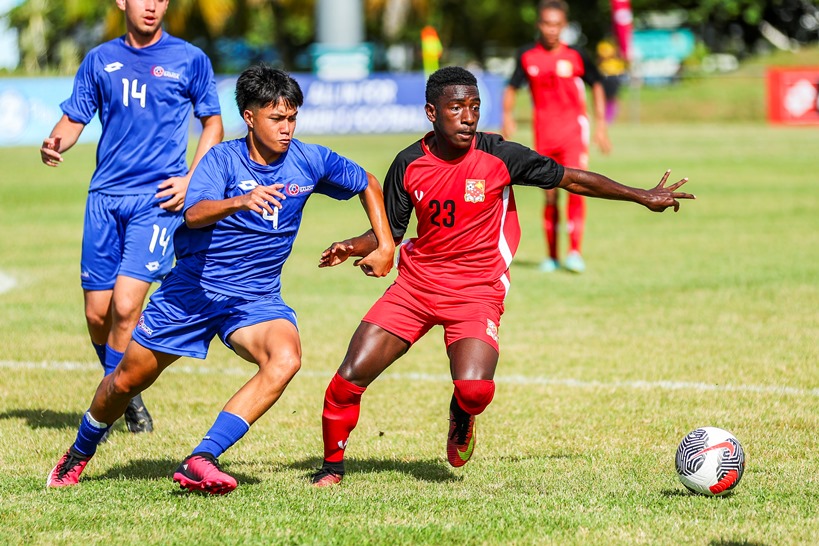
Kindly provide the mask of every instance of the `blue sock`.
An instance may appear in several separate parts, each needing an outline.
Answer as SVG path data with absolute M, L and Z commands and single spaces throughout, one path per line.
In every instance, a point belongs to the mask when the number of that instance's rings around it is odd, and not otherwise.
M 105 357 L 103 366 L 105 371 L 106 376 L 113 372 L 118 364 L 122 359 L 124 353 L 115 350 L 106 344 L 105 347 Z
M 74 445 L 74 449 L 87 456 L 92 456 L 96 451 L 98 445 L 105 434 L 110 428 L 110 425 L 96 421 L 91 417 L 90 411 L 85 413 L 82 419 Z
M 102 365 L 104 369 L 105 356 L 105 344 L 97 344 L 92 341 L 92 345 L 97 355 L 101 365 Z
M 199 453 L 204 452 L 210 454 L 217 458 L 240 439 L 242 438 L 249 429 L 249 424 L 242 418 L 234 414 L 223 411 L 218 415 L 216 420 L 201 442 L 191 453 Z

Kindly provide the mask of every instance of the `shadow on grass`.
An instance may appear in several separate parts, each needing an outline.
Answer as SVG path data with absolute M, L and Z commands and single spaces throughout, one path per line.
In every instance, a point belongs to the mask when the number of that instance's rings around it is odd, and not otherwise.
M 409 475 L 419 481 L 434 482 L 454 482 L 461 481 L 464 477 L 454 473 L 441 461 L 436 459 L 405 461 L 399 461 L 368 458 L 366 459 L 350 458 L 345 460 L 345 468 L 347 475 L 356 474 L 391 472 L 397 472 Z M 321 464 L 320 460 L 316 458 L 307 458 L 281 466 L 285 468 L 308 471 L 307 476 L 318 470 Z
M 24 419 L 29 427 L 33 429 L 39 429 L 43 428 L 52 429 L 77 428 L 82 418 L 83 413 L 54 411 L 47 409 L 17 409 L 0 413 L 0 419 Z
M 732 540 L 734 539 L 719 538 L 721 539 L 715 539 L 708 543 L 708 546 L 767 546 L 767 544 L 763 542 L 753 542 L 749 540 L 741 539 Z
M 729 499 L 733 497 L 733 491 L 727 493 L 723 495 L 714 497 L 708 497 L 683 489 L 666 489 L 660 492 L 665 497 L 669 498 L 676 497 L 681 497 L 702 496 L 705 498 L 710 498 L 714 499 L 718 501 L 722 499 Z M 754 543 L 749 543 L 747 544 L 751 545 Z
M 174 472 L 180 463 L 182 459 L 161 458 L 163 459 L 139 459 L 130 461 L 126 464 L 113 466 L 104 473 L 87 479 L 89 481 L 116 479 L 143 480 L 143 479 L 154 480 L 162 478 L 167 478 L 170 484 Z M 229 464 L 224 464 L 223 469 L 235 478 L 240 484 L 256 484 L 261 482 L 258 478 L 244 474 L 231 471 Z M 179 493 L 185 493 L 180 489 Z

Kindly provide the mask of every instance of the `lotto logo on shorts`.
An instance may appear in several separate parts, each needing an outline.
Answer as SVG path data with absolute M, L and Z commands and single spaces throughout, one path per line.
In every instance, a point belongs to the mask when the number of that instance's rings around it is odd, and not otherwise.
M 499 340 L 498 335 L 498 328 L 496 324 L 491 320 L 487 318 L 487 325 L 486 334 L 490 337 L 496 342 Z

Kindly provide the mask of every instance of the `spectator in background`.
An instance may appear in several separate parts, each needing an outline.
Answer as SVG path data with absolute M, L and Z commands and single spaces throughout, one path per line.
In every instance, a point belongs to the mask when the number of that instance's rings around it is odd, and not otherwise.
M 533 102 L 534 118 L 533 122 L 535 150 L 568 167 L 586 170 L 588 166 L 589 123 L 586 111 L 586 96 L 582 81 L 591 87 L 595 120 L 594 139 L 604 154 L 610 151 L 605 115 L 605 95 L 600 72 L 586 54 L 562 42 L 560 36 L 568 21 L 568 6 L 563 0 L 542 0 L 538 6 L 538 42 L 521 49 L 517 57 L 515 70 L 508 83 L 503 95 L 503 136 L 509 138 L 515 133 L 516 127 L 513 116 L 517 90 L 528 82 Z M 585 220 L 585 201 L 582 195 L 568 194 L 567 227 L 570 248 L 562 267 L 579 274 L 585 270 L 585 264 L 580 252 Z M 544 211 L 544 229 L 549 253 L 539 268 L 545 272 L 553 272 L 559 267 L 557 238 L 560 221 L 558 205 L 558 189 L 548 189 L 546 193 L 546 203 Z
M 223 139 L 223 128 L 212 63 L 200 49 L 163 31 L 162 24 L 169 0 L 117 0 L 117 5 L 125 14 L 126 34 L 90 50 L 76 74 L 72 95 L 60 106 L 64 113 L 40 149 L 42 163 L 55 168 L 63 161 L 62 155 L 76 143 L 85 126 L 98 114 L 103 128 L 97 151 L 97 164 L 90 183 L 84 222 L 80 276 L 84 295 L 86 323 L 93 346 L 107 376 L 116 368 L 130 340 L 151 283 L 160 281 L 170 270 L 174 257 L 173 232 L 181 223 L 185 195 L 193 168 L 211 147 Z M 125 411 L 126 426 L 133 433 L 153 431 L 152 419 L 138 394 Z M 189 170 L 186 159 L 191 106 L 203 130 Z
M 605 112 L 606 123 L 611 124 L 617 115 L 617 101 L 619 90 L 623 80 L 626 70 L 626 62 L 619 56 L 617 47 L 610 41 L 604 40 L 598 43 L 597 48 L 598 66 L 602 76 L 602 82 L 606 101 Z

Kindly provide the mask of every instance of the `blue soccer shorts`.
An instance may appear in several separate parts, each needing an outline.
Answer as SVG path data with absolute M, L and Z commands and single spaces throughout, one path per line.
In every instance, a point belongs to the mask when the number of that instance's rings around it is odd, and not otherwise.
M 171 269 L 174 257 L 173 242 L 173 233 L 183 220 L 181 212 L 168 212 L 159 207 L 160 201 L 151 194 L 125 195 L 110 195 L 97 192 L 90 192 L 87 199 L 83 232 L 81 264 L 81 286 L 87 290 L 108 290 L 113 288 L 118 274 L 149 282 L 159 282 Z
M 286 319 L 297 327 L 296 312 L 286 305 L 279 294 L 269 294 L 254 300 L 236 296 L 230 296 L 209 291 L 171 272 L 152 295 L 133 332 L 133 339 L 146 348 L 159 352 L 202 359 L 206 358 L 210 342 L 217 334 L 227 347 L 233 349 L 227 340 L 232 333 L 240 328 L 278 319 Z

